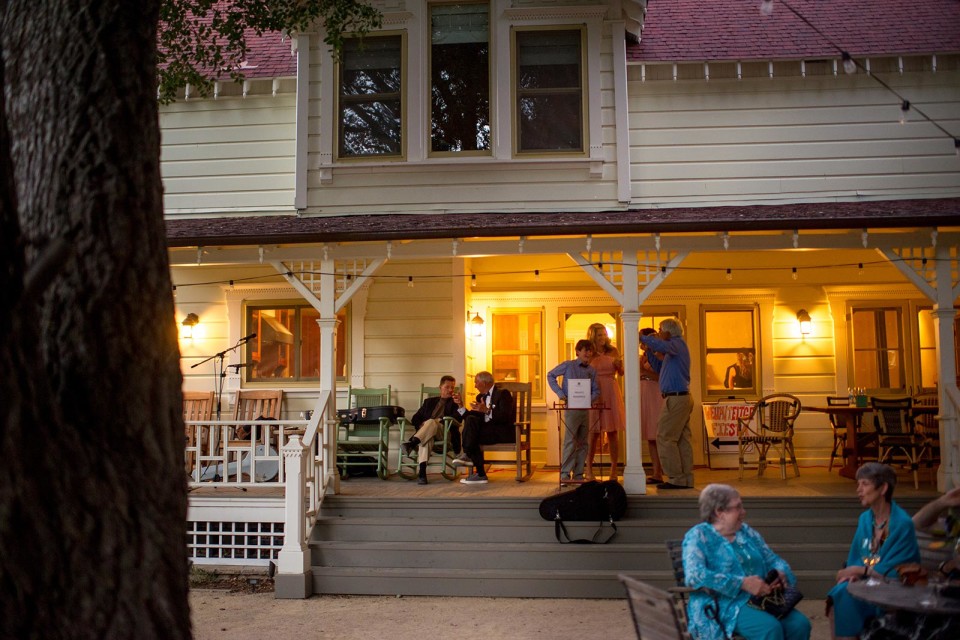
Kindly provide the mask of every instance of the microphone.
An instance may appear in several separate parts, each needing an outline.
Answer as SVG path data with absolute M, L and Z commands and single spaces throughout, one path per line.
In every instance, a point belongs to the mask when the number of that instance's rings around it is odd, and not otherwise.
M 249 335 L 242 338 L 237 342 L 242 343 L 243 343 L 253 339 L 253 338 L 257 337 L 257 333 L 253 333 Z
M 234 364 L 228 365 L 228 368 L 232 368 L 236 371 L 235 372 L 239 371 L 240 368 L 243 368 L 255 366 L 255 363 L 250 362 L 252 363 L 244 363 Z

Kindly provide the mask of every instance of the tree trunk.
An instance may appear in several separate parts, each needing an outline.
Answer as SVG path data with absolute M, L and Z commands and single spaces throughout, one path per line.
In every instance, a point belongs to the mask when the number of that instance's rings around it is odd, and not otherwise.
M 185 538 L 186 505 L 178 348 L 162 212 L 155 65 L 159 0 L 15 0 L 1 4 L 5 118 L 0 125 L 0 229 L 3 252 L 0 301 L 0 392 L 3 406 L 0 441 L 0 638 L 178 638 L 190 636 Z M 53 268 L 25 281 L 23 272 L 44 264 Z

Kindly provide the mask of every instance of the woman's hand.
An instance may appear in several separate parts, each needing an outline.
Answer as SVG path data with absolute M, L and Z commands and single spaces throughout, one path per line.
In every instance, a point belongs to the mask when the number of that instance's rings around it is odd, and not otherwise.
M 772 590 L 771 586 L 766 583 L 760 576 L 746 576 L 742 581 L 741 586 L 741 590 L 745 591 L 754 596 L 764 596 L 769 594 Z
M 865 567 L 863 566 L 855 565 L 840 569 L 837 573 L 836 580 L 837 583 L 848 582 L 853 582 L 864 578 L 864 573 Z

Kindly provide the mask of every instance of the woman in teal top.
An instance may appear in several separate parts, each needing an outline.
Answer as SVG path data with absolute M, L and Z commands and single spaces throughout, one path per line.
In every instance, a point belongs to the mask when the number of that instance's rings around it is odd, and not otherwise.
M 699 500 L 700 514 L 704 521 L 688 531 L 683 539 L 683 560 L 686 585 L 701 590 L 691 593 L 688 607 L 689 629 L 697 640 L 722 640 L 736 634 L 751 640 L 809 640 L 812 625 L 800 611 L 793 610 L 781 620 L 746 604 L 752 595 L 768 595 L 774 587 L 797 583 L 788 564 L 770 549 L 760 534 L 743 522 L 745 512 L 739 492 L 727 485 L 710 483 L 701 493 Z M 778 572 L 779 578 L 772 586 L 763 579 L 772 568 Z
M 896 575 L 895 568 L 901 564 L 921 561 L 912 518 L 891 500 L 897 480 L 895 471 L 886 464 L 871 462 L 860 467 L 857 472 L 857 495 L 861 503 L 867 510 L 861 514 L 845 567 L 837 573 L 837 583 L 827 595 L 827 608 L 837 640 L 858 636 L 869 618 L 883 614 L 879 608 L 856 599 L 847 592 L 849 582 L 876 576 Z M 876 562 L 872 568 L 865 566 L 864 558 L 871 555 Z

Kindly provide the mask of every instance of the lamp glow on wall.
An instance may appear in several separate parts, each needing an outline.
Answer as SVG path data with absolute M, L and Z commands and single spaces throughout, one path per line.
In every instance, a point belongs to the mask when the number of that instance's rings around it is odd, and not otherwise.
M 804 338 L 811 333 L 811 318 L 808 312 L 804 309 L 800 309 L 797 313 L 797 319 L 799 323 L 800 336 Z
M 197 314 L 193 313 L 189 313 L 182 322 L 181 336 L 185 339 L 193 339 L 195 327 L 199 324 L 199 318 Z
M 484 319 L 480 316 L 478 311 L 472 319 L 470 317 L 470 312 L 468 309 L 467 316 L 470 327 L 470 335 L 474 338 L 482 338 L 484 334 Z

